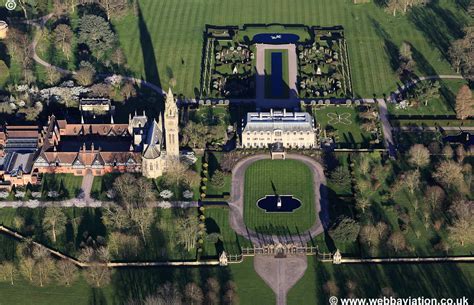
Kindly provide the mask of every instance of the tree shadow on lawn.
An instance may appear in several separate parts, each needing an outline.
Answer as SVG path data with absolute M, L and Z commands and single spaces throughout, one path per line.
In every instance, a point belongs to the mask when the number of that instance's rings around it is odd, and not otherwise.
M 155 56 L 155 52 L 153 43 L 151 35 L 144 19 L 140 5 L 137 2 L 138 16 L 138 23 L 141 47 L 144 64 L 146 81 L 155 84 L 161 88 L 161 82 L 158 69 L 158 64 Z M 160 105 L 159 109 L 163 110 L 163 105 Z
M 400 64 L 399 48 L 392 40 L 390 35 L 382 26 L 378 21 L 370 17 L 369 19 L 375 29 L 376 35 L 383 39 L 385 50 L 389 58 L 390 65 L 393 71 L 395 71 L 399 68 Z
M 460 19 L 453 15 L 450 11 L 443 9 L 436 2 L 426 7 L 413 7 L 410 11 L 408 18 L 431 42 L 441 53 L 445 59 L 449 60 L 448 52 L 450 47 L 451 40 L 463 37 L 462 28 L 465 24 L 459 21 Z

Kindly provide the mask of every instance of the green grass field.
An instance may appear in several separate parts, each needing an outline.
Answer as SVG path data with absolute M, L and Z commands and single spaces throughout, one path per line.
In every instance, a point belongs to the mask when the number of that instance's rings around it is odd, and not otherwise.
M 113 274 L 111 284 L 103 288 L 91 288 L 82 278 L 70 287 L 60 286 L 54 283 L 42 288 L 31 284 L 23 280 L 18 280 L 13 287 L 7 282 L 0 282 L 0 305 L 84 305 L 101 305 L 124 304 L 131 298 L 138 299 L 146 297 L 149 293 L 154 293 L 164 282 L 175 280 L 182 293 L 187 282 L 194 281 L 204 289 L 206 279 L 213 276 L 220 281 L 223 287 L 228 280 L 234 281 L 237 286 L 237 292 L 241 305 L 271 305 L 275 304 L 275 296 L 271 290 L 253 270 L 253 259 L 246 259 L 243 263 L 230 266 L 226 268 L 215 267 L 189 268 L 119 269 Z M 223 297 L 225 289 L 221 296 Z
M 81 188 L 82 182 L 82 176 L 75 176 L 72 174 L 43 174 L 42 187 L 41 187 L 44 197 L 47 198 L 47 191 L 58 191 L 61 195 L 62 198 L 72 198 L 76 197 L 79 193 Z
M 445 58 L 446 43 L 459 35 L 459 29 L 468 22 L 469 16 L 451 0 L 439 0 L 431 7 L 424 10 L 417 9 L 404 16 L 392 17 L 374 3 L 355 5 L 346 0 L 263 0 L 259 1 L 249 0 L 234 1 L 186 0 L 181 1 L 161 0 L 139 0 L 141 15 L 130 15 L 114 21 L 114 27 L 125 51 L 130 68 L 136 76 L 151 78 L 156 77 L 153 65 L 157 61 L 159 78 L 162 87 L 167 87 L 171 76 L 177 80 L 176 92 L 194 97 L 194 88 L 199 88 L 203 42 L 202 37 L 206 24 L 221 25 L 241 25 L 251 23 L 276 23 L 299 24 L 327 26 L 342 25 L 345 29 L 355 94 L 366 97 L 375 94 L 380 95 L 396 88 L 398 79 L 394 72 L 394 65 L 398 60 L 398 55 L 393 53 L 393 47 L 399 47 L 404 40 L 413 45 L 414 57 L 417 64 L 417 74 L 450 74 L 454 72 Z M 457 16 L 450 19 L 444 16 Z
M 295 234 L 300 233 L 308 229 L 315 223 L 316 219 L 314 203 L 314 198 L 313 179 L 311 171 L 307 166 L 299 161 L 293 160 L 260 160 L 249 166 L 245 174 L 244 213 L 245 224 L 250 228 L 263 233 L 281 234 Z M 274 184 L 277 193 L 281 195 L 292 195 L 301 201 L 302 206 L 292 213 L 268 213 L 258 207 L 256 204 L 258 200 L 265 196 L 274 194 L 272 183 Z
M 339 289 L 338 297 L 346 297 L 350 294 L 357 298 L 378 297 L 382 295 L 382 290 L 387 287 L 391 287 L 395 293 L 397 297 L 405 298 L 410 296 L 414 298 L 422 296 L 426 298 L 439 298 L 448 297 L 452 298 L 467 297 L 472 299 L 474 295 L 474 266 L 469 264 L 404 264 L 366 265 L 360 264 L 354 265 L 348 264 L 335 266 L 331 264 L 318 262 L 312 257 L 308 257 L 308 268 L 304 276 L 288 293 L 288 305 L 294 305 L 301 304 L 326 305 L 330 296 L 322 287 L 327 281 L 332 280 L 336 282 Z M 351 290 L 346 287 L 349 280 L 355 282 L 355 287 Z
M 371 139 L 371 134 L 361 129 L 361 125 L 359 122 L 357 111 L 354 107 L 339 106 L 326 106 L 322 107 L 314 108 L 315 119 L 317 124 L 320 124 L 323 131 L 330 124 L 337 132 L 336 142 L 340 143 L 361 144 L 368 144 Z M 335 120 L 331 117 L 333 114 L 340 115 L 348 120 L 340 120 L 342 121 Z M 350 116 L 343 115 L 347 113 Z
M 214 208 L 207 207 L 205 211 L 207 234 L 216 233 L 221 234 L 221 242 L 214 244 L 207 242 L 204 246 L 205 256 L 216 256 L 224 250 L 229 254 L 240 254 L 242 247 L 251 247 L 251 242 L 236 234 L 230 226 L 229 221 L 229 208 L 222 208 L 218 207 Z
M 265 50 L 265 98 L 289 98 L 289 73 L 288 50 L 275 50 Z M 278 96 L 275 96 L 272 91 L 272 72 L 273 74 L 272 65 L 272 53 L 282 53 L 282 73 L 283 85 L 282 94 Z

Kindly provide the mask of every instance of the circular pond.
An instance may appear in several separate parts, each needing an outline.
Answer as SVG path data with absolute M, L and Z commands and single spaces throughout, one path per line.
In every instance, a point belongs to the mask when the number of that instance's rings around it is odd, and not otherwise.
M 257 206 L 267 212 L 292 212 L 297 209 L 301 206 L 301 202 L 297 199 L 290 195 L 268 195 L 262 198 L 257 201 Z

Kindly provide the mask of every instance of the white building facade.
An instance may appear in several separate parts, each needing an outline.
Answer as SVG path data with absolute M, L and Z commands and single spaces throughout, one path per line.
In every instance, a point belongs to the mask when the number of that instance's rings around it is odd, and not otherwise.
M 247 114 L 247 119 L 244 123 L 244 127 L 241 135 L 243 148 L 267 148 L 274 143 L 282 143 L 285 148 L 302 149 L 310 149 L 315 147 L 316 143 L 316 131 L 314 121 L 311 115 L 305 112 L 296 112 L 278 111 L 270 110 L 270 112 L 252 112 Z

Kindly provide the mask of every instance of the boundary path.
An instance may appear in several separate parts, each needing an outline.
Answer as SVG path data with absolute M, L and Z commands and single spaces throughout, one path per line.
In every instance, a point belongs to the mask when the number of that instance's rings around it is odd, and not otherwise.
M 292 154 L 287 154 L 285 158 L 301 161 L 312 170 L 315 196 L 314 201 L 317 221 L 310 229 L 298 235 L 282 236 L 260 234 L 246 227 L 243 216 L 244 206 L 244 186 L 245 172 L 248 167 L 256 161 L 270 159 L 270 156 L 266 154 L 258 154 L 260 155 L 251 156 L 242 160 L 237 163 L 232 172 L 232 190 L 231 199 L 229 203 L 230 211 L 230 224 L 235 232 L 247 238 L 252 242 L 262 245 L 272 243 L 295 243 L 299 242 L 305 244 L 313 237 L 322 233 L 329 223 L 329 216 L 326 183 L 323 167 L 313 159 L 302 155 Z

